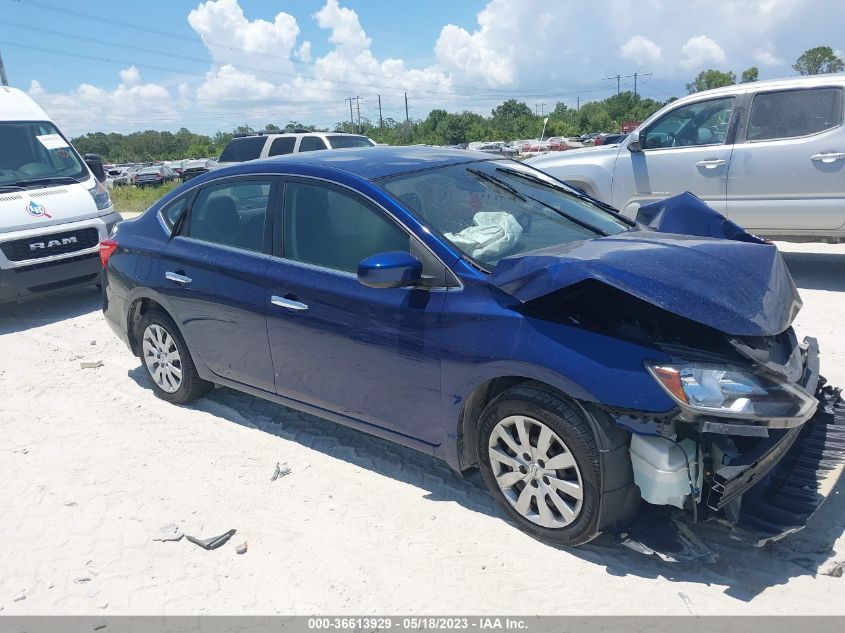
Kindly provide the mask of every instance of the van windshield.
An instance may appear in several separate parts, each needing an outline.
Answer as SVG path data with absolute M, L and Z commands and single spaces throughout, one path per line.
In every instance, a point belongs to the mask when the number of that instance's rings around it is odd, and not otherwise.
M 13 185 L 30 186 L 34 180 L 40 185 L 50 184 L 50 179 L 71 179 L 82 181 L 88 179 L 88 172 L 77 153 L 59 133 L 57 128 L 51 122 L 19 122 L 0 122 L 0 187 Z

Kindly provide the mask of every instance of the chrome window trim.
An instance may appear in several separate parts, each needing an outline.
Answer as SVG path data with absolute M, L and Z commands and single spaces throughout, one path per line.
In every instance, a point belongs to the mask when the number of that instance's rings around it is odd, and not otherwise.
M 178 237 L 206 244 L 212 244 L 236 251 L 256 255 L 264 255 L 275 261 L 287 262 L 301 264 L 319 271 L 335 273 L 344 276 L 350 276 L 357 279 L 357 274 L 290 259 L 274 255 L 228 246 L 185 236 L 173 236 L 171 232 L 163 218 L 163 210 L 178 197 L 189 194 L 194 197 L 196 190 L 207 185 L 224 183 L 230 180 L 236 180 L 244 178 L 264 177 L 279 178 L 297 178 L 321 182 L 345 189 L 361 197 L 381 211 L 394 222 L 413 239 L 417 241 L 435 260 L 439 262 L 458 283 L 458 287 L 437 286 L 426 290 L 463 290 L 465 286 L 461 278 L 422 240 L 412 232 L 392 213 L 382 205 L 366 194 L 348 185 L 327 178 L 293 173 L 269 172 L 229 175 L 216 179 L 212 179 L 193 185 L 169 202 L 163 205 L 157 212 L 159 222 L 166 235 L 173 238 Z

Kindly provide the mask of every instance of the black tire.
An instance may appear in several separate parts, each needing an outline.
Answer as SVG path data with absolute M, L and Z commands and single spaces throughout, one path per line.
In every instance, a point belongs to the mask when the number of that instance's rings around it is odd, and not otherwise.
M 581 412 L 546 387 L 535 383 L 528 382 L 505 391 L 488 404 L 481 415 L 480 422 L 478 451 L 480 468 L 484 482 L 498 503 L 519 526 L 523 530 L 541 539 L 558 545 L 569 546 L 584 544 L 599 535 L 599 521 L 602 487 L 600 457 L 595 437 L 590 425 Z M 548 528 L 537 524 L 522 515 L 505 496 L 496 480 L 488 450 L 490 436 L 497 424 L 511 416 L 523 416 L 539 422 L 547 427 L 562 440 L 577 465 L 583 495 L 579 512 L 572 522 L 562 527 Z
M 174 404 L 185 404 L 205 395 L 214 387 L 214 383 L 204 380 L 199 376 L 187 346 L 178 328 L 170 316 L 159 310 L 151 310 L 142 316 L 137 330 L 139 355 L 143 368 L 151 383 L 156 396 Z M 151 325 L 156 325 L 163 329 L 172 338 L 179 355 L 181 367 L 181 383 L 175 391 L 169 392 L 159 386 L 150 369 L 144 357 L 144 334 Z

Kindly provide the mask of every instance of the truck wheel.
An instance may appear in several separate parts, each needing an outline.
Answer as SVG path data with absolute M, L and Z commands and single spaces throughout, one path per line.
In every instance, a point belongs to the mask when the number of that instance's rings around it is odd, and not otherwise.
M 601 482 L 599 455 L 595 438 L 588 422 L 581 414 L 553 393 L 539 386 L 528 384 L 507 390 L 492 401 L 482 412 L 478 451 L 483 479 L 496 500 L 524 531 L 555 544 L 570 546 L 586 543 L 598 535 Z
M 157 310 L 152 310 L 143 315 L 138 329 L 140 357 L 145 371 L 152 382 L 154 392 L 159 398 L 175 404 L 183 404 L 205 395 L 213 388 L 213 384 L 199 377 L 185 342 L 175 324 L 167 314 Z

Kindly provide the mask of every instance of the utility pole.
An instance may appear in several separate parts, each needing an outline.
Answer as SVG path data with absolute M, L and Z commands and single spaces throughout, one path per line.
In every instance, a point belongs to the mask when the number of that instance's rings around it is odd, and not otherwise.
M 634 92 L 635 96 L 638 96 L 637 85 L 637 78 L 640 76 L 651 76 L 654 74 L 650 72 L 648 73 L 642 73 L 636 72 L 630 75 L 624 77 L 633 77 L 634 81 Z
M 620 74 L 617 74 L 617 75 L 605 78 L 602 79 L 605 80 L 611 80 L 615 79 L 617 83 L 617 94 L 620 94 L 621 88 L 620 80 L 622 78 Z
M 380 129 L 383 129 L 383 123 L 382 110 L 380 94 L 378 96 L 379 119 L 379 125 Z
M 410 125 L 409 118 L 408 98 L 407 91 L 405 91 L 404 96 L 405 100 L 406 120 L 406 125 L 408 126 Z
M 7 86 L 9 85 L 4 65 L 2 57 L 2 54 L 0 54 L 0 85 Z
M 360 101 L 361 97 L 359 96 L 355 96 L 357 110 L 358 128 L 358 132 L 360 135 L 362 131 L 361 129 L 360 108 Z
M 352 106 L 352 100 L 355 99 L 351 97 L 349 98 L 345 98 L 344 100 L 349 102 L 350 114 L 350 129 L 354 129 L 355 125 L 354 122 Z

